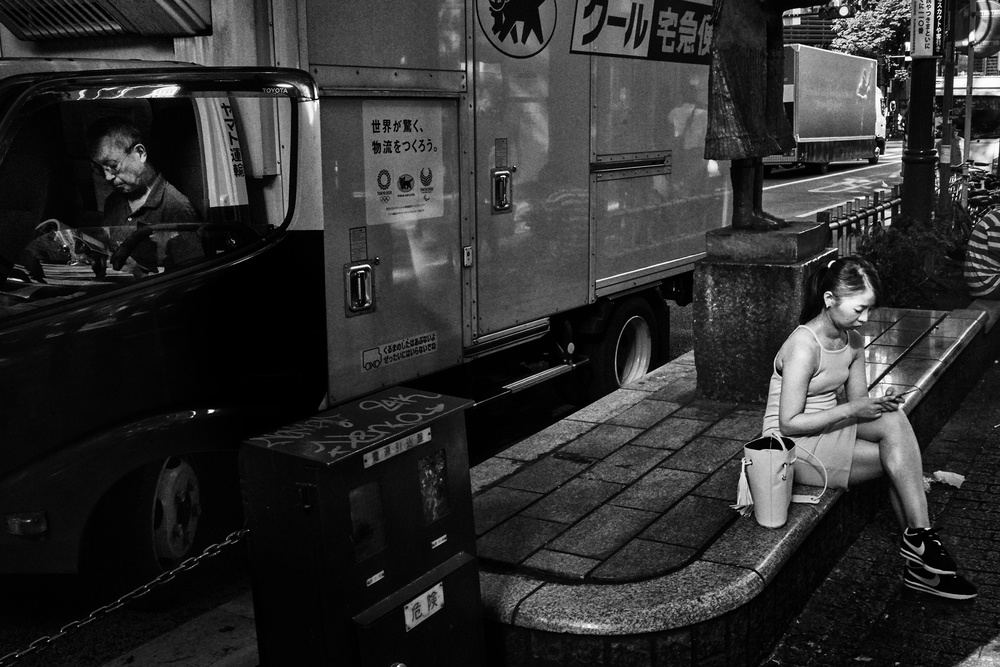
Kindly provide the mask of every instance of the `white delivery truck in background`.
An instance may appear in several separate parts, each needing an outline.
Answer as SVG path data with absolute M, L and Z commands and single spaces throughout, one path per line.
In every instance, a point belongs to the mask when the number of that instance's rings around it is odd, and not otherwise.
M 964 140 L 967 147 L 965 158 L 975 164 L 995 171 L 995 166 L 1000 155 L 1000 76 L 973 74 L 971 97 L 967 94 L 967 82 L 965 76 L 956 76 L 953 84 L 952 114 L 955 129 Z M 939 109 L 943 104 L 944 77 L 937 77 L 935 103 Z M 971 103 L 970 136 L 965 136 L 965 120 L 966 106 Z
M 883 95 L 877 80 L 877 64 L 875 60 L 798 44 L 784 46 L 784 90 L 783 99 L 787 118 L 791 124 L 796 145 L 785 154 L 763 157 L 764 168 L 805 166 L 819 173 L 825 173 L 831 162 L 865 159 L 875 165 L 885 149 L 886 129 Z
M 0 118 L 0 362 L 5 380 L 0 402 L 0 572 L 77 572 L 93 564 L 132 569 L 138 578 L 173 566 L 219 536 L 239 502 L 234 455 L 242 439 L 398 383 L 428 386 L 482 402 L 567 374 L 595 397 L 663 362 L 668 347 L 669 301 L 689 302 L 694 263 L 705 255 L 705 232 L 730 224 L 729 165 L 704 160 L 711 3 L 691 0 L 612 2 L 449 0 L 414 3 L 356 0 L 95 0 L 90 13 L 46 0 L 1 0 L 0 10 Z M 140 157 L 133 145 L 116 164 L 93 171 L 84 136 L 90 122 L 107 115 L 124 116 L 144 130 L 144 153 L 193 204 L 199 220 L 109 229 L 102 215 L 110 177 Z M 161 264 L 145 278 L 129 272 L 131 251 L 146 242 L 157 243 Z M 203 256 L 176 262 L 169 245 L 185 234 L 203 247 Z

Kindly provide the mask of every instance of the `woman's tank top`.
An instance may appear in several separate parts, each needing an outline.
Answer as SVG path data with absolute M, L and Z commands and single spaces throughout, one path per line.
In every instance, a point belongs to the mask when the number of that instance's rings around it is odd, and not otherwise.
M 809 381 L 804 412 L 811 413 L 836 407 L 838 401 L 836 393 L 839 388 L 845 385 L 849 376 L 852 359 L 849 331 L 848 336 L 848 343 L 836 350 L 830 350 L 824 347 L 815 333 L 803 324 L 796 328 L 804 328 L 812 334 L 820 350 L 820 357 L 817 370 Z M 782 378 L 777 369 L 777 354 L 772 364 L 772 372 L 763 424 L 763 434 L 768 435 L 779 430 L 779 408 L 782 383 Z

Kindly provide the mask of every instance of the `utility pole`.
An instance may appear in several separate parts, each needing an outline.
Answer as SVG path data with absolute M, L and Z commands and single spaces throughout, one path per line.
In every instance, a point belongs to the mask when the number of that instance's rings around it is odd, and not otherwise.
M 942 33 L 943 39 L 943 60 L 944 82 L 942 102 L 941 149 L 939 165 L 939 189 L 938 214 L 951 217 L 951 195 L 949 185 L 953 165 L 951 164 L 952 144 L 954 137 L 951 113 L 953 102 L 955 67 L 955 35 L 958 0 L 941 0 L 944 4 Z
M 933 102 L 935 90 L 935 0 L 913 0 L 911 4 L 913 8 L 911 19 L 911 81 L 907 125 L 907 137 L 902 158 L 903 186 L 901 208 L 901 213 L 918 223 L 929 224 L 933 210 L 934 172 L 936 153 L 933 140 Z

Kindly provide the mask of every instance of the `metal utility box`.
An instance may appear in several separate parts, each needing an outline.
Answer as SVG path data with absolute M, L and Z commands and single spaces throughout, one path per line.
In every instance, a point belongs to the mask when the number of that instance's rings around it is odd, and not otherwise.
M 397 386 L 245 442 L 240 453 L 241 481 L 250 530 L 252 582 L 260 659 L 263 666 L 298 665 L 432 666 L 477 665 L 483 662 L 482 615 L 463 413 L 470 401 Z

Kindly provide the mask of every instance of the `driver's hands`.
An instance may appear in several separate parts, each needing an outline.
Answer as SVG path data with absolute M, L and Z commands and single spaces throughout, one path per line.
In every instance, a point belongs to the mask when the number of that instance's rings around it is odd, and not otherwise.
M 123 247 L 119 246 L 110 257 L 110 263 L 112 268 L 117 271 L 121 270 L 124 265 L 128 262 L 131 261 L 126 250 Z

